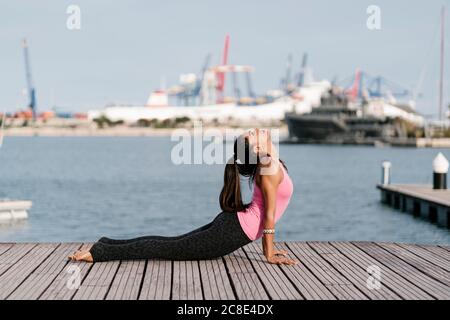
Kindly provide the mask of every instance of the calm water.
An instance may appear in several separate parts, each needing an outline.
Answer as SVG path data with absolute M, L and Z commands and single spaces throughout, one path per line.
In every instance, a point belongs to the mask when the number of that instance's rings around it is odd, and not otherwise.
M 219 212 L 218 195 L 221 189 L 223 165 L 190 165 L 174 166 L 170 160 L 170 153 L 174 144 L 169 138 L 127 137 L 81 138 L 7 137 L 0 151 L 0 198 L 30 199 L 34 203 L 27 222 L 0 225 L 0 241 L 93 241 L 104 235 L 115 237 L 130 237 L 149 234 L 173 235 L 186 232 L 210 221 Z M 375 185 L 380 181 L 380 163 L 387 158 L 393 163 L 392 181 L 396 183 L 431 183 L 431 163 L 438 150 L 339 146 L 309 146 L 281 145 L 280 154 L 287 164 L 294 183 L 294 194 L 288 209 L 277 225 L 277 240 L 368 240 L 450 244 L 450 232 L 421 219 L 381 206 Z M 450 149 L 441 151 L 450 159 Z

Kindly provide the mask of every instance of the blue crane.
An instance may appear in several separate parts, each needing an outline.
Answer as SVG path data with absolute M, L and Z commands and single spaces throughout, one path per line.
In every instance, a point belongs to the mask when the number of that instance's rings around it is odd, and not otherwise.
M 202 68 L 198 77 L 197 83 L 195 88 L 193 91 L 193 96 L 199 96 L 201 91 L 203 81 L 205 72 L 206 72 L 209 66 L 212 54 L 210 52 L 206 57 Z
M 194 85 L 192 86 L 183 86 L 183 91 L 177 93 L 177 98 L 181 101 L 187 106 L 191 104 L 191 103 L 195 103 L 195 99 L 200 98 L 200 104 L 202 103 L 201 98 L 201 91 L 205 72 L 206 72 L 209 66 L 212 54 L 208 53 L 206 57 L 204 63 L 202 67 L 199 75 L 198 75 Z
M 298 76 L 298 81 L 297 85 L 298 87 L 302 87 L 304 84 L 305 79 L 305 75 L 307 64 L 308 54 L 306 53 L 304 53 L 302 59 L 302 63 L 300 72 Z
M 33 120 L 37 119 L 36 118 L 36 93 L 32 79 L 30 63 L 29 59 L 28 46 L 26 39 L 23 40 L 24 57 L 25 61 L 26 77 L 28 94 L 29 102 L 28 106 L 31 110 L 33 115 Z

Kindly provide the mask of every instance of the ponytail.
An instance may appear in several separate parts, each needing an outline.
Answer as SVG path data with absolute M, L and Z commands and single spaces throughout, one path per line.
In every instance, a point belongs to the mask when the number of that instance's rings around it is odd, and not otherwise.
M 232 212 L 242 211 L 242 210 L 246 209 L 248 205 L 244 205 L 242 199 L 240 181 L 240 176 L 238 168 L 233 156 L 226 165 L 224 173 L 224 185 L 219 197 L 220 206 L 223 211 Z

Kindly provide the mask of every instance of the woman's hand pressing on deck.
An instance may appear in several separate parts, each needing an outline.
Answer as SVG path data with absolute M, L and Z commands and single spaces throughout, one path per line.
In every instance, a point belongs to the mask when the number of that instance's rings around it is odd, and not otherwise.
M 285 250 L 274 250 L 273 254 L 276 255 L 287 256 L 288 254 L 289 253 Z
M 298 262 L 294 260 L 288 258 L 284 256 L 274 255 L 276 254 L 269 256 L 267 259 L 268 262 L 272 264 L 283 265 L 296 265 Z

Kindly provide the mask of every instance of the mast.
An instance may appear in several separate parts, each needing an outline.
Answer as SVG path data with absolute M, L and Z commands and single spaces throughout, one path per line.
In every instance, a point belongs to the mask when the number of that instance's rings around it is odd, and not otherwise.
M 445 6 L 443 6 L 441 12 L 441 46 L 440 55 L 441 53 L 440 60 L 440 71 L 439 92 L 439 120 L 441 120 L 442 121 L 443 101 L 443 96 L 444 74 L 444 70 L 445 38 L 445 17 L 446 11 Z

